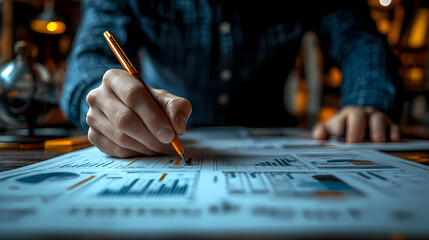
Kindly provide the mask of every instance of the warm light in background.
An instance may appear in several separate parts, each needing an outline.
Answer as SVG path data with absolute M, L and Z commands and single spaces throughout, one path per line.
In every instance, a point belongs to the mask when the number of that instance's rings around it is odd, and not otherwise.
M 307 91 L 305 82 L 300 81 L 299 83 L 298 90 L 296 97 L 296 112 L 297 116 L 301 116 L 305 115 L 307 106 L 307 98 L 306 91 Z
M 342 74 L 338 67 L 334 67 L 336 66 L 330 68 L 327 74 L 327 79 L 326 77 L 327 83 L 327 84 L 329 87 L 338 88 L 340 87 L 342 79 Z
M 320 122 L 324 122 L 328 120 L 332 117 L 338 112 L 338 108 L 336 107 L 331 107 L 325 106 L 327 107 L 322 107 L 319 113 L 318 117 L 318 121 Z
M 391 29 L 391 25 L 389 20 L 387 19 L 382 19 L 377 22 L 377 27 L 380 33 L 387 35 L 390 29 Z
M 415 49 L 423 47 L 426 44 L 428 31 L 429 13 L 429 8 L 422 8 L 417 11 L 414 20 L 410 33 L 408 41 L 408 45 L 412 48 L 416 48 Z
M 424 71 L 422 68 L 416 67 L 410 67 L 405 73 L 405 75 L 409 81 L 412 85 L 420 85 L 424 79 Z
M 62 34 L 66 30 L 66 26 L 63 22 L 57 21 L 51 21 L 39 20 L 35 19 L 37 20 L 32 21 L 30 26 L 33 31 L 45 34 Z
M 379 2 L 382 6 L 386 6 L 385 7 L 390 5 L 391 4 L 391 0 L 379 0 Z
M 47 30 L 51 32 L 55 31 L 57 28 L 57 24 L 54 22 L 49 22 L 46 26 Z
M 66 25 L 62 19 L 55 13 L 55 9 L 54 6 L 55 2 L 52 0 L 45 0 L 44 4 L 44 8 L 43 12 L 36 17 L 30 24 L 30 26 L 33 31 L 38 32 L 44 34 L 60 34 L 64 33 L 66 29 Z

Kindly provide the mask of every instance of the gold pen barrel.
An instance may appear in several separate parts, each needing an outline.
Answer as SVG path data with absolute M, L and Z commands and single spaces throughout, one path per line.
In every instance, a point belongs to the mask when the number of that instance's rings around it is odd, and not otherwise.
M 118 43 L 115 38 L 110 32 L 111 31 L 104 31 L 103 35 L 112 51 L 118 60 L 125 70 L 129 72 L 129 74 L 133 75 L 138 72 L 137 71 L 131 62 Z

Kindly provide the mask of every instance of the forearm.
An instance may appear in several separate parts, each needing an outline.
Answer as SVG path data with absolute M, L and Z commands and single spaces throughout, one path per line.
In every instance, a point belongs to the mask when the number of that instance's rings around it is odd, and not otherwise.
M 342 99 L 341 106 L 351 105 L 364 106 L 371 106 L 385 113 L 395 120 L 398 119 L 400 111 L 400 100 L 402 88 L 400 86 L 402 82 L 398 73 L 399 63 L 390 50 L 386 42 L 383 38 L 377 31 L 365 8 L 361 8 L 357 7 L 355 11 L 348 9 L 334 12 L 324 17 L 321 24 L 322 34 L 326 49 L 326 54 L 338 64 L 343 74 L 342 86 L 341 87 Z
M 70 55 L 67 62 L 67 71 L 65 81 L 63 85 L 63 91 L 60 103 L 61 108 L 67 117 L 69 121 L 79 127 L 82 131 L 87 132 L 86 115 L 89 107 L 86 101 L 86 96 L 90 90 L 100 85 L 102 80 L 103 75 L 109 68 L 121 68 L 120 64 L 116 60 L 110 50 L 102 35 L 105 30 L 110 30 L 116 33 L 121 44 L 126 45 L 127 37 L 125 25 L 129 22 L 129 17 L 122 13 L 125 7 L 126 1 L 109 1 L 89 0 L 82 2 L 82 19 L 76 36 L 74 42 L 73 50 Z

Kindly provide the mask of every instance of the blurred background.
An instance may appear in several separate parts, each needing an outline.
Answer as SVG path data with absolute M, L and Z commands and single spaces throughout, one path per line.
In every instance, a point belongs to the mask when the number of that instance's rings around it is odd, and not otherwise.
M 80 13 L 80 0 L 0 0 L 0 65 L 5 66 L 20 54 L 34 62 L 42 64 L 51 74 L 45 82 L 53 81 L 56 87 L 48 91 L 54 91 L 57 100 L 60 94 L 65 71 L 65 61 L 70 51 L 75 33 L 79 23 Z M 407 135 L 429 139 L 429 0 L 367 0 L 370 7 L 372 17 L 376 24 L 378 30 L 385 36 L 395 55 L 400 59 L 402 66 L 399 70 L 404 82 L 406 92 L 402 120 L 402 131 Z M 339 88 L 342 78 L 341 70 L 324 62 L 317 37 L 314 33 L 308 32 L 304 36 L 300 53 L 296 61 L 295 68 L 290 74 L 285 85 L 285 107 L 299 119 L 298 127 L 309 128 L 316 122 L 326 120 L 338 110 L 340 93 Z M 55 103 L 51 104 L 48 111 L 38 118 L 36 122 L 37 126 L 70 126 L 61 113 Z M 3 119 L 0 123 L 0 132 L 5 131 L 12 126 L 21 127 Z M 20 40 L 25 40 L 29 45 L 15 45 Z M 4 92 L 0 84 L 0 95 Z

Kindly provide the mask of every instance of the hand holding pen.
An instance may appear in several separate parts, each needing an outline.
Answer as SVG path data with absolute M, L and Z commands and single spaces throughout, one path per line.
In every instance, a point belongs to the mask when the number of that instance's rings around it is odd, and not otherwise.
M 184 158 L 184 153 L 177 135 L 182 135 L 185 131 L 187 121 L 192 111 L 191 103 L 183 98 L 174 95 L 163 90 L 154 89 L 146 85 L 121 49 L 125 57 L 121 61 L 116 52 L 118 59 L 127 71 L 116 69 L 110 69 L 104 74 L 102 84 L 87 94 L 87 101 L 90 107 L 86 120 L 89 127 L 88 137 L 90 141 L 102 151 L 110 155 L 118 157 L 130 157 L 143 154 L 152 155 L 159 153 L 174 154 L 173 144 L 178 153 Z M 105 38 L 114 37 L 109 33 L 104 33 Z

